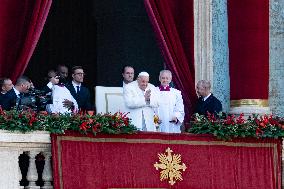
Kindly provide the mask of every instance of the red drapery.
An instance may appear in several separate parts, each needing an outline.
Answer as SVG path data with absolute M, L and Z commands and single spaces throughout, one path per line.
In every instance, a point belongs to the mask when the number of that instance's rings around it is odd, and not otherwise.
M 189 116 L 193 112 L 194 104 L 196 100 L 195 86 L 194 65 L 194 34 L 193 21 L 194 23 L 193 14 L 193 0 L 154 0 L 144 0 L 144 3 L 155 32 L 159 45 L 168 69 L 172 71 L 173 76 L 173 80 L 177 88 L 182 91 L 185 107 L 186 115 Z
M 103 189 L 141 188 L 186 189 L 238 189 L 242 188 L 247 189 L 281 189 L 281 140 L 273 139 L 258 140 L 254 139 L 243 139 L 226 142 L 217 140 L 210 136 L 200 135 L 153 133 L 140 133 L 131 135 L 99 135 L 95 136 L 91 135 L 87 136 L 73 133 L 67 133 L 64 135 L 52 135 L 52 148 L 54 187 L 56 189 L 84 189 L 88 188 Z M 172 155 L 180 154 L 181 160 L 178 164 L 184 163 L 187 168 L 182 173 L 182 181 L 177 181 L 174 185 L 170 185 L 167 180 L 160 181 L 160 170 L 156 170 L 154 165 L 157 161 L 160 164 L 158 154 L 165 154 L 167 157 L 166 148 L 172 149 Z
M 0 4 L 0 77 L 9 77 L 14 81 L 21 75 L 22 75 L 30 59 L 35 48 L 41 33 L 49 11 L 52 1 L 53 0 L 2 0 Z
M 268 99 L 269 66 L 269 0 L 228 0 L 228 14 L 229 36 L 229 50 L 230 72 L 231 100 L 247 99 Z

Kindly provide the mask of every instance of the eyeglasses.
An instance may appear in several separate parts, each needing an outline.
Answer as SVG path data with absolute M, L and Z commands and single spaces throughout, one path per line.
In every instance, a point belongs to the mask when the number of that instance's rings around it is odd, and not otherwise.
M 87 74 L 83 73 L 74 73 L 74 75 L 86 76 L 85 75 Z

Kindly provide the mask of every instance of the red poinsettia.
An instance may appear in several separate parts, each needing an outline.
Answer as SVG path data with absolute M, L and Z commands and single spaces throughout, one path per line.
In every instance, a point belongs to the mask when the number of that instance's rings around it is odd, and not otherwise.
M 206 116 L 195 114 L 190 128 L 188 131 L 189 132 L 197 134 L 213 134 L 219 138 L 228 140 L 229 139 L 237 137 L 274 137 L 272 138 L 279 137 L 284 137 L 284 122 L 283 118 L 276 117 L 272 115 L 269 116 L 267 115 L 260 116 L 256 115 L 249 116 L 248 120 L 244 118 L 244 114 L 240 114 L 239 116 L 231 115 L 224 116 L 219 115 L 219 117 L 214 116 L 214 114 L 209 114 L 209 112 Z

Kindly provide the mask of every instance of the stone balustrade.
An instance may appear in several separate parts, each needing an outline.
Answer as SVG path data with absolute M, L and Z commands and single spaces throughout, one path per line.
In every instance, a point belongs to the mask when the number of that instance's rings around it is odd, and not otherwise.
M 52 189 L 52 170 L 50 161 L 51 159 L 51 144 L 50 137 L 49 133 L 39 131 L 25 134 L 14 132 L 0 131 L 0 184 L 0 189 Z
M 14 133 L 6 131 L 0 130 L 0 184 L 0 189 L 53 189 L 52 182 L 51 154 L 51 142 L 49 133 L 39 131 L 25 134 L 19 133 Z M 284 164 L 284 158 L 283 149 L 282 154 L 282 161 Z M 24 167 L 23 164 L 29 165 Z

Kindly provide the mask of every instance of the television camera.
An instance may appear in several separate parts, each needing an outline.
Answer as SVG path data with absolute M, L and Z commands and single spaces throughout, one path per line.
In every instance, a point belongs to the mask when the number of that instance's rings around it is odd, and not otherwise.
M 52 104 L 52 101 L 51 94 L 49 94 L 45 91 L 32 88 L 33 89 L 30 89 L 28 93 L 24 94 L 24 95 L 21 99 L 17 105 L 17 110 L 21 109 L 25 109 L 29 108 L 34 110 L 35 111 L 45 111 L 46 109 L 46 105 L 48 104 Z

